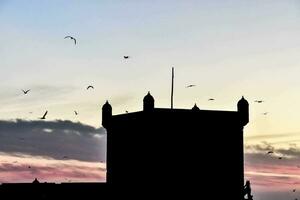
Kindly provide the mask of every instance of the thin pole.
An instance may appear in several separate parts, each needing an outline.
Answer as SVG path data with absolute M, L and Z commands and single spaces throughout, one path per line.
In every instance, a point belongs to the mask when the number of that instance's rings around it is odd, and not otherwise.
M 173 109 L 173 96 L 174 82 L 174 67 L 172 67 L 172 79 L 171 92 L 171 109 Z

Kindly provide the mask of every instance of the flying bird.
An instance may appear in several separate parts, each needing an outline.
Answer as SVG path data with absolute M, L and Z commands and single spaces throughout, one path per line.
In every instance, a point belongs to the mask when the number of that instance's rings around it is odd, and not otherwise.
M 278 157 L 279 160 L 283 159 L 281 158 L 283 157 Z
M 90 84 L 87 88 L 87 90 L 91 88 L 93 89 L 95 88 L 91 85 Z
M 76 111 L 74 111 L 75 115 L 78 115 L 78 112 Z
M 23 93 L 26 95 L 30 90 L 31 89 L 25 90 L 22 89 Z
M 123 56 L 124 59 L 129 59 L 131 57 L 127 56 Z
M 44 117 L 39 118 L 42 119 L 46 119 L 46 114 L 47 116 L 48 111 L 46 111 L 43 116 Z
M 212 98 L 209 98 L 208 101 L 214 101 L 216 99 Z
M 267 154 L 273 154 L 275 152 L 271 151 L 268 151 Z
M 67 36 L 63 39 L 70 38 L 72 40 L 74 40 L 74 44 L 76 45 L 76 39 L 74 37 L 70 36 Z
M 187 85 L 186 88 L 189 88 L 197 86 L 192 84 L 191 85 Z
M 28 166 L 29 170 L 31 167 L 32 166 Z
M 256 100 L 253 102 L 259 103 L 263 103 L 265 101 L 261 100 Z
M 296 192 L 296 189 L 291 190 L 294 192 Z
M 269 112 L 265 112 L 261 114 L 266 115 L 269 114 L 267 113 Z

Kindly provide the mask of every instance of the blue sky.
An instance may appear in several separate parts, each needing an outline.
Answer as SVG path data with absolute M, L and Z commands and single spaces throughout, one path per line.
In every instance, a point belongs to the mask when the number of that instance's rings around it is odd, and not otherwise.
M 190 108 L 196 103 L 202 109 L 236 110 L 236 102 L 244 95 L 250 103 L 250 123 L 245 130 L 246 144 L 253 145 L 263 142 L 259 135 L 267 135 L 267 142 L 274 142 L 275 148 L 288 148 L 293 139 L 299 141 L 299 136 L 295 135 L 291 138 L 290 133 L 299 133 L 300 91 L 299 67 L 300 63 L 300 3 L 295 0 L 253 0 L 203 1 L 199 0 L 179 1 L 174 0 L 154 1 L 133 0 L 123 1 L 70 1 L 44 0 L 28 1 L 0 0 L 0 116 L 2 120 L 16 119 L 35 120 L 43 114 L 45 110 L 49 110 L 48 121 L 56 119 L 78 121 L 99 128 L 101 120 L 101 106 L 107 99 L 111 102 L 114 114 L 142 109 L 142 97 L 150 90 L 155 98 L 157 107 L 169 107 L 171 67 L 175 67 L 175 107 Z M 79 43 L 75 46 L 70 40 L 63 39 L 67 35 L 73 35 Z M 285 142 L 279 141 L 277 135 L 286 134 Z M 263 99 L 266 103 L 258 105 L 253 102 L 257 99 Z M 23 95 L 21 89 L 31 89 L 29 95 Z M 87 85 L 94 85 L 95 90 L 86 91 Z M 196 84 L 195 88 L 185 89 L 187 84 Z M 124 60 L 122 55 L 129 55 L 130 59 Z M 208 98 L 216 98 L 214 102 L 207 101 Z M 263 116 L 262 112 L 269 112 L 268 116 Z M 74 110 L 79 112 L 78 116 L 74 116 Z

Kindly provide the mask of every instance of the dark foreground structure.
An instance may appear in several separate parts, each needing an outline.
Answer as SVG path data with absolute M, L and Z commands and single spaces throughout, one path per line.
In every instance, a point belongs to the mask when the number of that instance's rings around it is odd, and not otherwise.
M 166 197 L 179 196 L 188 197 L 192 199 L 211 199 L 224 198 L 234 200 L 243 200 L 244 168 L 243 137 L 243 129 L 249 120 L 249 104 L 243 97 L 237 104 L 237 111 L 216 111 L 199 109 L 196 104 L 192 109 L 177 109 L 155 108 L 155 101 L 150 92 L 143 98 L 143 111 L 116 115 L 112 115 L 112 107 L 107 101 L 102 108 L 102 124 L 107 130 L 108 137 L 107 174 L 107 182 L 115 188 L 130 188 L 125 193 L 134 194 L 135 190 L 154 197 L 166 195 Z
M 117 115 L 112 115 L 112 106 L 107 101 L 102 108 L 102 124 L 107 130 L 107 183 L 86 183 L 52 184 L 37 183 L 29 184 L 5 184 L 0 187 L 0 196 L 19 197 L 24 197 L 32 199 L 59 199 L 63 198 L 70 199 L 112 199 L 118 196 L 122 198 L 136 198 L 143 199 L 164 197 L 168 199 L 172 198 L 193 199 L 221 199 L 240 200 L 244 199 L 243 189 L 244 179 L 243 129 L 249 120 L 249 112 L 248 103 L 243 97 L 237 104 L 237 111 L 216 111 L 199 109 L 196 105 L 190 109 L 178 109 L 156 108 L 154 99 L 149 92 L 144 98 L 142 111 Z

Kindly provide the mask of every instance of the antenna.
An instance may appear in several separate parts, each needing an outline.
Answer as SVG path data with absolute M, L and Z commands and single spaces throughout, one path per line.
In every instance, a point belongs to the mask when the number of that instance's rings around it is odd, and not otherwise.
M 173 109 L 173 96 L 174 82 L 174 67 L 172 67 L 172 78 L 171 91 L 171 109 Z

